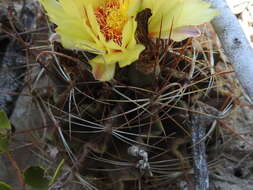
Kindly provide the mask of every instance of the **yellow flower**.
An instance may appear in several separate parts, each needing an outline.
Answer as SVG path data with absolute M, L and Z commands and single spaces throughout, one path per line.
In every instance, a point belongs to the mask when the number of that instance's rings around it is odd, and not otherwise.
M 218 11 L 210 8 L 210 4 L 202 0 L 143 0 L 142 8 L 149 8 L 152 12 L 152 16 L 150 17 L 148 29 L 149 29 L 149 36 L 152 37 L 171 38 L 176 41 L 180 41 L 190 37 L 200 34 L 195 26 L 202 24 L 209 21 L 218 14 Z
M 58 0 L 60 1 L 52 0 L 40 0 L 40 1 L 46 10 L 51 21 L 57 25 L 56 32 L 60 35 L 62 44 L 65 48 L 72 49 L 79 49 L 95 53 L 97 55 L 94 59 L 90 60 L 90 64 L 92 67 L 92 71 L 95 78 L 102 81 L 106 81 L 112 79 L 114 75 L 116 63 L 121 67 L 127 66 L 138 59 L 140 53 L 145 49 L 143 45 L 136 43 L 135 34 L 137 23 L 134 18 L 138 12 L 141 5 L 141 0 Z

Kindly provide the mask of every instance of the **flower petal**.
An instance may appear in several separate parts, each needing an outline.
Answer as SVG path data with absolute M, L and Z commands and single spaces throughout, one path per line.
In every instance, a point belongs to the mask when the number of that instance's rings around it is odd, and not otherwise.
M 64 10 L 60 4 L 55 0 L 39 0 L 40 2 L 46 10 L 47 12 L 47 14 L 52 22 L 57 23 L 59 21 L 61 21 L 65 19 Z
M 137 23 L 134 19 L 132 22 L 132 31 L 129 31 L 130 34 L 132 34 L 132 36 L 130 36 L 130 40 L 127 45 L 127 48 L 133 48 L 136 44 L 135 34 L 137 26 Z M 124 39 L 124 36 L 123 37 Z
M 187 38 L 192 37 L 196 37 L 200 35 L 200 31 L 197 27 L 193 26 L 185 26 L 177 28 L 172 31 L 171 38 L 175 41 L 181 41 Z
M 126 47 L 129 43 L 133 37 L 134 39 L 135 37 L 135 33 L 133 33 L 133 20 L 131 19 L 132 20 L 128 20 L 123 29 L 122 36 L 122 47 Z
M 202 0 L 190 0 L 192 1 L 187 0 L 189 1 L 184 1 L 184 3 L 182 5 L 182 12 L 175 26 L 176 27 L 186 25 L 199 25 L 201 24 L 209 21 L 214 17 L 218 15 L 218 11 L 210 8 L 211 4 Z
M 72 17 L 76 19 L 80 19 L 82 18 L 80 12 L 80 8 L 77 6 L 78 5 L 69 0 L 59 0 L 59 2 L 61 5 L 65 12 L 66 13 L 68 14 L 68 17 Z
M 113 76 L 115 68 L 116 63 L 118 62 L 120 67 L 124 67 L 131 64 L 132 63 L 138 59 L 139 55 L 145 48 L 143 45 L 137 44 L 134 48 L 125 50 L 124 52 L 113 53 L 109 54 L 99 55 L 90 61 L 90 65 L 92 66 L 92 72 L 95 78 L 99 80 L 104 81 L 110 80 Z M 114 70 L 109 70 L 112 69 Z
M 97 39 L 85 22 L 85 20 L 79 10 L 73 2 L 65 0 L 61 0 L 60 3 L 55 0 L 40 0 L 40 1 L 46 10 L 49 17 L 51 21 L 57 24 L 56 32 L 61 36 L 61 41 L 64 47 L 70 49 L 83 49 L 89 51 L 96 51 L 101 50 L 105 50 L 101 44 Z M 80 13 L 80 15 L 77 14 Z
M 188 26 L 194 26 L 202 24 L 209 21 L 218 14 L 217 10 L 209 8 L 211 4 L 202 0 L 159 0 L 159 2 L 155 0 L 143 0 L 143 6 L 148 6 L 152 11 L 152 15 L 150 19 L 149 27 L 149 31 L 152 37 L 157 37 L 168 38 L 170 34 L 172 29 Z M 172 38 L 173 40 L 173 35 Z
M 145 48 L 143 45 L 138 44 L 134 46 L 135 47 L 131 49 L 127 49 L 127 51 L 125 51 L 119 55 L 120 57 L 119 61 L 118 59 L 119 65 L 120 67 L 124 67 L 131 64 L 138 59 L 140 54 Z
M 102 62 L 98 63 L 97 62 L 93 62 L 91 63 L 93 76 L 95 77 L 95 79 L 102 81 L 107 81 L 111 80 L 114 76 L 115 72 L 115 69 L 116 65 L 114 64 L 106 64 Z M 102 55 L 97 56 L 100 57 L 103 59 L 101 56 Z
M 88 51 L 93 52 L 99 52 L 101 53 L 100 54 L 104 52 L 101 47 L 97 44 L 90 40 L 89 40 L 83 36 L 78 36 L 78 34 L 74 34 L 70 32 L 72 31 L 66 30 L 64 27 L 63 29 L 59 27 L 55 29 L 58 34 L 60 34 L 60 40 L 62 44 L 65 48 L 75 50 L 75 49 L 79 49 Z
M 124 0 L 127 2 L 128 6 L 128 10 L 127 10 L 129 18 L 130 17 L 132 17 L 137 15 L 137 13 L 141 11 L 141 7 L 142 1 L 140 0 L 126 0 L 128 1 Z

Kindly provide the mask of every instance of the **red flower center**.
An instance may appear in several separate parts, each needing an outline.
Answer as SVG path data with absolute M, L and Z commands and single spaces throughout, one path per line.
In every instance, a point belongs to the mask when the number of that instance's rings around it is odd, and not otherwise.
M 112 40 L 116 43 L 120 45 L 121 45 L 122 41 L 122 33 L 124 26 L 128 19 L 126 10 L 126 6 L 123 5 L 125 4 L 120 3 L 119 0 L 110 0 L 106 1 L 105 5 L 96 8 L 95 13 L 96 18 L 98 23 L 100 27 L 100 30 L 105 37 L 106 40 L 108 41 Z

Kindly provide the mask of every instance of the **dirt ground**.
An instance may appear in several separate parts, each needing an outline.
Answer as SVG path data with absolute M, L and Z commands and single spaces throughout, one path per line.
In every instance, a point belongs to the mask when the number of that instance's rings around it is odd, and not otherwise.
M 212 172 L 210 177 L 214 184 L 217 189 L 226 190 L 239 190 L 237 189 L 246 190 L 251 190 L 253 187 L 253 138 L 252 134 L 253 116 L 253 110 L 245 107 L 239 107 L 233 111 L 233 112 L 226 120 L 227 126 L 231 129 L 231 133 L 226 134 L 224 138 L 225 140 L 219 155 L 221 159 L 221 164 L 217 165 L 217 168 Z M 232 133 L 236 133 L 238 135 Z

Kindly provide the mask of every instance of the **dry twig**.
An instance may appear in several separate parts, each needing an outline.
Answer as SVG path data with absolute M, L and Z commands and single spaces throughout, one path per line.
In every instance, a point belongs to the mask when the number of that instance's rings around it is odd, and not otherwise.
M 248 40 L 247 39 L 237 19 L 233 14 L 226 2 L 226 0 L 205 0 L 213 4 L 213 8 L 217 8 L 220 12 L 220 15 L 213 19 L 212 24 L 222 44 L 226 54 L 231 62 L 235 70 L 237 76 L 241 84 L 246 91 L 252 103 L 253 101 L 253 58 L 252 60 L 253 55 L 253 51 Z

